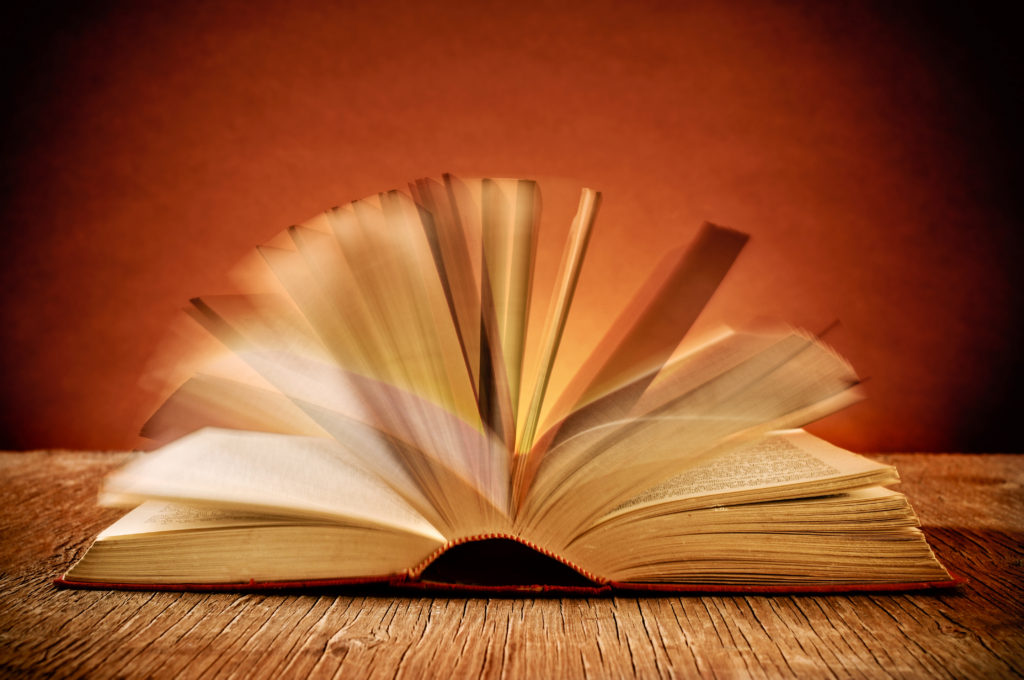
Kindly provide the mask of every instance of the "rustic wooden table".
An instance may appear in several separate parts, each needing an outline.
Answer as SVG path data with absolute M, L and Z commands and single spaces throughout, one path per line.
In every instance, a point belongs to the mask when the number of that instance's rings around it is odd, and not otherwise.
M 0 676 L 121 677 L 224 676 L 253 677 L 419 677 L 423 676 L 630 677 L 686 676 L 733 677 L 1020 677 L 1024 672 L 1024 546 L 1024 455 L 903 454 L 877 457 L 897 465 L 904 477 L 903 491 L 910 497 L 940 558 L 971 581 L 948 593 L 833 596 L 530 598 L 421 597 L 377 591 L 328 590 L 306 593 L 251 595 L 63 590 L 51 583 L 118 514 L 95 506 L 94 499 L 101 476 L 125 460 L 128 454 L 0 453 Z

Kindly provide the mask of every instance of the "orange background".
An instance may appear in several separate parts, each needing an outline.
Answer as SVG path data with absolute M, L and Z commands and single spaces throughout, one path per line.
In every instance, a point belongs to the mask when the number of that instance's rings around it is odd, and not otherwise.
M 152 404 L 138 386 L 140 373 L 178 311 L 191 296 L 224 290 L 226 269 L 255 244 L 329 206 L 438 174 L 571 178 L 606 193 L 580 293 L 585 304 L 613 308 L 667 247 L 690 240 L 703 219 L 749 231 L 752 240 L 701 324 L 769 316 L 819 330 L 838 318 L 843 326 L 828 337 L 866 378 L 870 399 L 818 424 L 815 431 L 855 450 L 1020 450 L 1022 437 L 1013 403 L 1021 379 L 1020 214 L 1017 197 L 1019 73 L 1006 16 L 961 14 L 937 4 L 741 3 L 320 3 L 94 3 L 68 10 L 46 2 L 11 11 L 4 37 L 13 69 L 5 87 L 2 217 L 6 263 L 0 270 L 0 447 L 128 448 Z

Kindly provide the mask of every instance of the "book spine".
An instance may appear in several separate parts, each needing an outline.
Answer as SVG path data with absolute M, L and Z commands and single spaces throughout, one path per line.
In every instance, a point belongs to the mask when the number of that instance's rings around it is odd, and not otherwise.
M 451 548 L 467 543 L 491 539 L 505 539 L 514 541 L 567 566 L 596 584 L 603 585 L 608 583 L 608 579 L 599 576 L 570 561 L 564 557 L 537 545 L 529 540 L 513 534 L 498 532 L 493 532 L 462 537 L 450 540 L 433 552 L 419 564 L 407 570 L 408 579 L 417 580 L 430 564 Z

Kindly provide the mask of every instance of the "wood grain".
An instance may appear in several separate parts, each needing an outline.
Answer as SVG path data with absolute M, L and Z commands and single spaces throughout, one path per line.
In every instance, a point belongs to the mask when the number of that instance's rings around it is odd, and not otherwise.
M 423 597 L 372 589 L 241 595 L 60 590 L 51 583 L 119 513 L 95 507 L 94 498 L 101 477 L 129 455 L 34 452 L 0 456 L 0 676 L 25 677 L 452 677 L 873 677 L 996 678 L 1024 676 L 1024 548 L 1023 457 L 1003 455 L 889 454 L 878 458 L 897 465 L 940 559 L 971 581 L 958 590 L 941 594 L 738 597 L 475 598 Z

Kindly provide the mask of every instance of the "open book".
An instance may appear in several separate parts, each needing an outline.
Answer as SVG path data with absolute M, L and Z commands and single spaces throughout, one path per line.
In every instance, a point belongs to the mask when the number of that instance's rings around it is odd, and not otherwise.
M 895 470 L 826 443 L 798 428 L 859 399 L 858 380 L 848 364 L 815 337 L 795 330 L 749 333 L 728 331 L 681 349 L 679 345 L 747 241 L 739 232 L 706 224 L 690 247 L 668 253 L 625 307 L 586 348 L 568 343 L 566 329 L 601 195 L 584 189 L 556 271 L 539 266 L 540 196 L 536 183 L 525 180 L 459 180 L 448 176 L 332 209 L 259 250 L 265 270 L 249 279 L 252 293 L 194 299 L 190 314 L 225 349 L 177 388 L 146 425 L 143 434 L 170 443 L 134 462 L 107 480 L 103 502 L 135 508 L 107 530 L 59 582 L 79 586 L 246 588 L 383 581 L 409 585 L 578 589 L 795 590 L 933 587 L 954 582 L 934 557 L 904 496 L 884 487 L 899 481 Z

